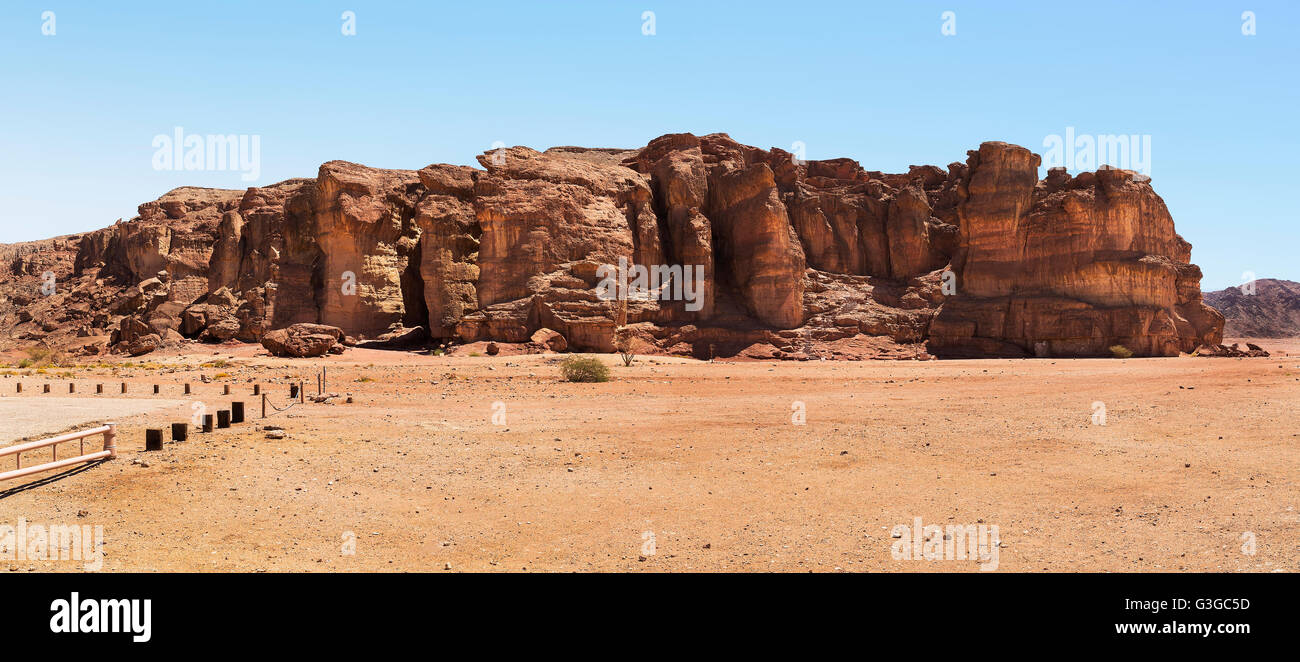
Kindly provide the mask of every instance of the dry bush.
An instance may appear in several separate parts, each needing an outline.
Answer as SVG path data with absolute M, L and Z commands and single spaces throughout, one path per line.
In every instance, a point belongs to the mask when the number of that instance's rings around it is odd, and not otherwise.
M 571 382 L 609 382 L 609 368 L 598 359 L 587 357 L 571 357 L 563 361 L 560 366 L 562 375 L 565 380 Z
M 19 367 L 57 367 L 61 365 L 65 362 L 65 357 L 62 352 L 43 346 L 33 348 L 26 350 L 28 358 L 19 363 Z
M 614 345 L 617 352 L 620 356 L 625 367 L 631 366 L 636 356 L 634 351 L 633 342 L 633 337 L 629 329 L 622 327 L 615 331 L 614 341 Z

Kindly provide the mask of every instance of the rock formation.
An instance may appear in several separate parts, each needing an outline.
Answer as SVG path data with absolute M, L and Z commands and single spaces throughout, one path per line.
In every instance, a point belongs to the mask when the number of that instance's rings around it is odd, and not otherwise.
M 434 164 L 418 171 L 376 169 L 338 161 L 323 164 L 316 176 L 243 191 L 180 188 L 140 207 L 139 217 L 91 233 L 0 247 L 0 328 L 11 342 L 54 342 L 91 354 L 109 347 L 130 353 L 185 340 L 256 342 L 298 323 L 330 325 L 359 340 L 421 337 L 443 342 L 491 341 L 612 352 L 616 328 L 664 352 L 702 357 L 857 358 L 868 356 L 1101 356 L 1120 343 L 1139 355 L 1168 355 L 1221 341 L 1222 317 L 1200 301 L 1200 273 L 1158 194 L 1130 171 L 1107 169 L 1071 177 L 1057 168 L 1038 181 L 1039 157 L 1021 147 L 990 141 L 946 169 L 914 165 L 905 175 L 866 171 L 850 159 L 803 161 L 788 152 L 743 146 L 724 135 L 670 134 L 635 150 L 511 147 L 483 154 L 478 168 Z M 40 291 L 46 271 L 54 274 L 53 294 Z
M 269 331 L 262 336 L 261 343 L 272 355 L 283 357 L 310 357 L 321 356 L 327 353 L 340 353 L 344 351 L 342 330 L 338 327 L 320 324 L 298 323 L 285 328 Z
M 1221 335 L 1222 318 L 1201 302 L 1199 267 L 1189 264 L 1191 246 L 1173 231 L 1173 222 L 1162 200 L 1130 171 L 1106 168 L 1072 178 L 1061 168 L 1053 168 L 1041 183 L 1036 176 L 1040 157 L 1020 147 L 990 141 L 971 153 L 958 207 L 960 238 L 953 259 L 957 295 L 947 301 L 931 326 L 931 350 L 942 355 L 987 356 L 1021 356 L 1031 348 L 1041 355 L 1060 356 L 1103 355 L 1107 347 L 1119 343 L 1139 355 L 1170 355 L 1188 351 Z
M 1233 343 L 1230 347 L 1222 344 L 1214 344 L 1199 346 L 1193 355 L 1200 357 L 1255 358 L 1260 357 L 1266 358 L 1270 356 L 1269 352 L 1254 344 L 1248 342 L 1245 350 L 1240 349 L 1238 343 Z

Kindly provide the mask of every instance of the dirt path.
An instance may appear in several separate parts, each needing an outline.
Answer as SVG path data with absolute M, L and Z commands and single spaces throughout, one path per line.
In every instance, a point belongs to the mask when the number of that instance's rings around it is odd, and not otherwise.
M 5 421 L 0 428 L 0 446 L 25 439 L 50 436 L 69 430 L 100 425 L 107 421 L 137 417 L 142 414 L 157 412 L 164 410 L 177 412 L 191 405 L 188 400 L 170 399 L 149 400 L 111 397 L 94 399 L 84 398 L 47 396 L 34 400 L 13 396 L 0 397 L 0 420 Z

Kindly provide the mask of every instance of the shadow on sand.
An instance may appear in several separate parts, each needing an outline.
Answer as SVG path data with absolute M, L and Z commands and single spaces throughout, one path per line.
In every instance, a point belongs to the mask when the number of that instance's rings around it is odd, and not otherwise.
M 47 485 L 52 483 L 88 470 L 109 460 L 105 458 L 74 467 L 52 475 L 41 478 L 31 482 L 6 489 L 0 491 L 0 500 L 28 490 Z

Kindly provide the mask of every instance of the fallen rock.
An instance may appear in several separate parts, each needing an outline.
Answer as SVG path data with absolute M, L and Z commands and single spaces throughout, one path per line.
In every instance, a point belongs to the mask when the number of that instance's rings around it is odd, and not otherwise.
M 119 326 L 117 340 L 120 342 L 129 344 L 133 343 L 140 338 L 151 334 L 158 335 L 146 322 L 136 317 L 129 316 L 122 318 Z
M 157 334 L 150 334 L 139 337 L 133 341 L 125 344 L 125 349 L 126 353 L 133 357 L 149 353 L 159 348 L 163 342 L 161 337 Z
M 1238 343 L 1233 343 L 1230 347 L 1222 344 L 1213 344 L 1203 345 L 1197 348 L 1194 354 L 1200 357 L 1230 357 L 1234 358 L 1255 357 L 1269 357 L 1270 353 L 1251 343 L 1247 343 L 1247 350 L 1240 349 Z
M 188 336 L 193 336 L 199 333 L 205 329 L 208 323 L 208 307 L 205 305 L 196 305 L 187 309 L 182 313 L 181 322 L 181 329 L 182 333 Z
M 556 331 L 546 328 L 542 328 L 532 334 L 530 341 L 547 350 L 558 352 L 564 351 L 569 345 L 563 335 Z
M 275 356 L 288 357 L 315 357 L 325 355 L 338 346 L 337 352 L 343 352 L 342 338 L 344 334 L 340 328 L 327 325 L 307 323 L 301 323 L 268 332 L 261 338 L 261 344 Z
M 241 323 L 236 317 L 226 317 L 207 326 L 200 336 L 200 340 L 207 342 L 223 342 L 235 338 L 239 333 L 241 329 Z

